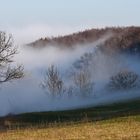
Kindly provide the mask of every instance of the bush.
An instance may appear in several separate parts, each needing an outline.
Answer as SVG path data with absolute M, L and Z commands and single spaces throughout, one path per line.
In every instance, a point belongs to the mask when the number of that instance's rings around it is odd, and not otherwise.
M 110 88 L 116 90 L 125 90 L 134 88 L 139 86 L 139 77 L 136 73 L 128 71 L 122 71 L 124 72 L 120 72 L 114 76 L 111 77 L 109 85 Z

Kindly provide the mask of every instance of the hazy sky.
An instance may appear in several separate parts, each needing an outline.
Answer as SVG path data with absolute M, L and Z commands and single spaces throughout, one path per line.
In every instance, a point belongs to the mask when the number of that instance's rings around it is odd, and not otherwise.
M 40 23 L 47 24 L 54 24 L 61 25 L 76 26 L 80 24 L 87 24 L 95 26 L 116 25 L 140 25 L 140 20 L 139 16 L 140 12 L 140 0 L 0 0 L 0 26 L 22 26 L 30 24 L 36 24 Z
M 55 36 L 69 34 L 80 30 L 84 30 L 88 28 L 110 26 L 129 26 L 133 25 L 140 26 L 140 0 L 0 0 L 0 30 L 3 30 L 9 33 L 9 32 L 13 34 L 15 39 L 17 43 L 21 43 L 30 42 L 35 40 L 41 37 L 51 36 Z

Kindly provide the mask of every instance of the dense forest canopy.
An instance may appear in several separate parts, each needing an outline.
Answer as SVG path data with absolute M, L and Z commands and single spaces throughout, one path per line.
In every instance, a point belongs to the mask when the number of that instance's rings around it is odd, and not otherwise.
M 138 52 L 140 51 L 139 47 L 140 45 L 140 27 L 135 27 L 131 26 L 133 27 L 110 27 L 99 29 L 91 29 L 76 33 L 70 34 L 72 35 L 61 36 L 49 38 L 42 38 L 36 41 L 29 44 L 27 45 L 34 47 L 46 47 L 50 45 L 55 45 L 63 47 L 71 48 L 76 45 L 90 43 L 92 43 L 98 40 L 107 36 L 111 36 L 104 42 L 103 46 L 105 46 L 103 49 L 105 48 L 110 51 L 123 50 L 121 51 L 125 50 L 133 52 L 133 53 Z

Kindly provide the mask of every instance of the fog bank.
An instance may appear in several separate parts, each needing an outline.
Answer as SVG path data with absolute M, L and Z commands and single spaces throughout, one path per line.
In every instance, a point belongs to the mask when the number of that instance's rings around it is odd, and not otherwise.
M 102 104 L 106 104 L 120 101 L 124 100 L 128 100 L 138 98 L 140 98 L 139 90 L 132 90 L 120 92 L 110 92 L 105 89 L 110 77 L 121 70 L 130 69 L 140 75 L 140 64 L 137 56 L 133 56 L 129 55 L 119 54 L 115 56 L 108 56 L 108 54 L 105 54 L 99 50 L 98 53 L 95 53 L 94 61 L 93 65 L 94 69 L 92 77 L 95 84 L 93 91 L 89 98 L 82 98 L 78 96 L 67 97 L 65 95 L 58 99 L 58 98 L 53 99 L 44 92 L 40 86 L 43 79 L 43 74 L 46 69 L 52 64 L 58 67 L 62 78 L 70 79 L 69 74 L 70 71 L 73 70 L 73 64 L 76 62 L 86 53 L 96 52 L 99 48 L 97 47 L 104 42 L 110 35 L 108 35 L 91 44 L 81 45 L 74 46 L 75 49 L 69 50 L 71 49 L 60 49 L 60 46 L 49 46 L 43 49 L 35 49 L 22 46 L 19 47 L 19 53 L 14 59 L 16 63 L 23 64 L 25 69 L 25 77 L 22 79 L 1 85 L 0 94 L 0 117 L 9 114 L 14 114 L 26 112 L 44 111 L 57 110 L 63 110 L 81 107 L 88 106 L 94 106 Z M 67 80 L 64 81 L 67 83 Z

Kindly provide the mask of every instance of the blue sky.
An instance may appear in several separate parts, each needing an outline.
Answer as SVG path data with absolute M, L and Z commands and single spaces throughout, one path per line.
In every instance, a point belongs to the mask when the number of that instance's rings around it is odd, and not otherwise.
M 76 26 L 82 24 L 87 24 L 95 26 L 114 26 L 121 25 L 119 26 L 132 25 L 140 25 L 140 20 L 139 16 L 140 12 L 140 0 L 0 0 L 0 26 L 22 26 L 35 23 L 52 24 L 69 25 Z
M 15 39 L 16 43 L 21 44 L 31 42 L 39 38 L 44 37 L 49 37 L 69 34 L 86 29 L 109 26 L 133 26 L 131 25 L 140 26 L 140 0 L 0 0 L 0 30 L 5 31 L 9 33 L 12 33 Z

